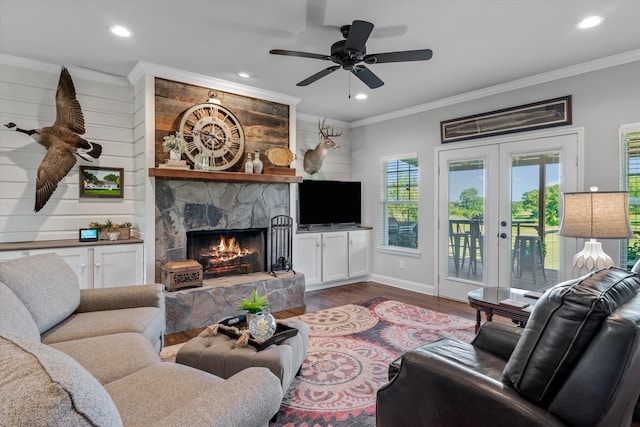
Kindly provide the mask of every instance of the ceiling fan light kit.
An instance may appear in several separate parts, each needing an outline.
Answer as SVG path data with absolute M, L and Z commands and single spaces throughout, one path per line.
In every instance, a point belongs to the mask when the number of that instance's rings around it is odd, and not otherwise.
M 306 86 L 328 75 L 341 68 L 350 72 L 370 88 L 374 89 L 383 86 L 384 82 L 374 73 L 362 63 L 370 65 L 374 64 L 399 62 L 422 61 L 431 59 L 433 52 L 429 49 L 410 50 L 375 54 L 366 54 L 366 43 L 374 27 L 372 23 L 360 20 L 354 20 L 352 24 L 342 26 L 340 30 L 345 40 L 341 40 L 332 44 L 329 55 L 278 49 L 271 50 L 270 54 L 309 58 L 314 59 L 329 60 L 337 64 L 326 68 L 311 76 L 299 82 L 296 86 Z

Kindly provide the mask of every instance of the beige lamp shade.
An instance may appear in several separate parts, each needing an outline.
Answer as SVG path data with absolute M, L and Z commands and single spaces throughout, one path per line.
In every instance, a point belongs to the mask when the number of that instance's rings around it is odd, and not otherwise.
M 620 191 L 614 192 L 606 192 L 595 191 L 587 192 L 563 193 L 564 208 L 559 232 L 561 236 L 569 237 L 599 239 L 617 239 L 634 237 L 629 220 L 629 193 Z

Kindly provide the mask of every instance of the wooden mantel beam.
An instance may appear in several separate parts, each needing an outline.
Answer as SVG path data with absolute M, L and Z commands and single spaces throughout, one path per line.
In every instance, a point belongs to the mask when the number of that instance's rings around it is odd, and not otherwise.
M 299 183 L 304 179 L 300 176 L 265 174 L 249 174 L 241 172 L 205 171 L 164 168 L 149 168 L 149 176 L 162 179 L 183 179 L 188 180 L 211 181 L 242 182 L 273 183 Z

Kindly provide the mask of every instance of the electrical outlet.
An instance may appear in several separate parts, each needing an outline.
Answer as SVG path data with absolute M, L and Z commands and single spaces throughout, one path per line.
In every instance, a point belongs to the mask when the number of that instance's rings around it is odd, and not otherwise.
M 399 260 L 399 267 L 400 269 L 404 269 L 404 260 Z

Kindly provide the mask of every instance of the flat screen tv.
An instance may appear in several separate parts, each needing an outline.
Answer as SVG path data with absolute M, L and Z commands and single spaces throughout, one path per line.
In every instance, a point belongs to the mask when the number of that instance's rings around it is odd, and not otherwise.
M 304 180 L 298 187 L 299 214 L 298 224 L 303 227 L 318 225 L 337 225 L 352 224 L 359 225 L 361 221 L 361 183 L 350 181 Z

